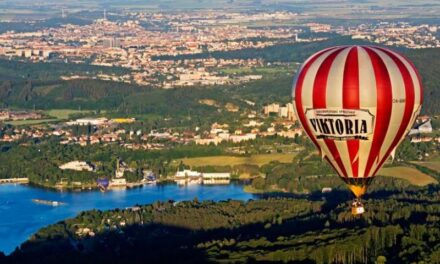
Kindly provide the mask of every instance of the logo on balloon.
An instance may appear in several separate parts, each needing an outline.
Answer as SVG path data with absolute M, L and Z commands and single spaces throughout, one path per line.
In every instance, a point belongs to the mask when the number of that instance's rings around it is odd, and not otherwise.
M 368 140 L 370 135 L 373 133 L 374 116 L 367 110 L 341 109 L 331 109 L 327 108 L 325 109 L 306 109 L 305 115 L 318 140 L 319 139 L 323 139 L 344 140 L 351 139 Z

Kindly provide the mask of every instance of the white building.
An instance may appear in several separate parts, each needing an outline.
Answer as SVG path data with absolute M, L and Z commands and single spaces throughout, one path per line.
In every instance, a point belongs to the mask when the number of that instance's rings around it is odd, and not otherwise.
M 217 145 L 223 141 L 224 140 L 217 136 L 213 138 L 206 138 L 200 139 L 196 139 L 195 142 L 198 145 L 208 145 L 212 144 Z
M 109 185 L 111 187 L 119 187 L 126 186 L 127 184 L 126 179 L 124 178 L 119 178 L 117 179 L 111 179 Z
M 264 122 L 258 122 L 254 120 L 250 120 L 247 124 L 244 124 L 245 127 L 258 127 L 264 124 Z
M 292 103 L 289 103 L 284 106 L 279 108 L 278 115 L 283 118 L 286 118 L 293 121 L 296 119 L 296 114 L 295 116 L 294 108 Z
M 94 167 L 90 164 L 84 161 L 72 161 L 59 166 L 60 169 L 65 170 L 86 171 L 93 171 L 94 169 Z
M 300 129 L 297 129 L 293 130 L 283 131 L 277 132 L 277 136 L 278 135 L 282 137 L 291 138 L 295 138 L 297 136 L 301 136 L 302 134 L 302 130 Z
M 433 129 L 432 128 L 431 119 L 429 119 L 421 123 L 414 128 L 410 130 L 409 135 L 414 135 L 424 133 L 432 133 Z
M 276 103 L 270 104 L 266 106 L 265 105 L 263 111 L 265 115 L 270 115 L 272 113 L 276 113 L 278 114 L 280 106 L 279 104 Z
M 184 171 L 180 171 L 176 172 L 175 177 L 175 182 L 179 185 L 204 184 L 229 184 L 230 182 L 231 174 L 229 173 L 202 173 L 197 171 L 187 170 L 182 170 Z
M 202 173 L 203 180 L 204 179 L 229 179 L 231 176 L 231 174 L 229 173 Z
M 322 189 L 322 193 L 328 193 L 332 192 L 332 188 L 330 187 L 325 187 L 323 188 Z
M 218 136 L 220 139 L 225 140 L 229 140 L 230 136 L 229 132 L 225 133 L 219 133 Z
M 430 119 L 426 121 L 421 124 L 417 127 L 420 134 L 421 133 L 431 133 L 433 131 L 431 121 L 431 119 Z
M 231 135 L 229 139 L 233 142 L 236 143 L 244 141 L 255 140 L 257 135 L 253 133 L 246 133 L 248 134 L 240 135 Z
M 185 170 L 181 171 L 177 171 L 175 175 L 175 177 L 185 178 L 188 177 L 201 177 L 201 173 L 197 171 L 188 170 Z
M 100 126 L 104 125 L 108 123 L 108 119 L 106 118 L 82 118 L 74 121 L 70 121 L 65 124 L 70 125 L 78 125 L 82 126 L 89 125 Z

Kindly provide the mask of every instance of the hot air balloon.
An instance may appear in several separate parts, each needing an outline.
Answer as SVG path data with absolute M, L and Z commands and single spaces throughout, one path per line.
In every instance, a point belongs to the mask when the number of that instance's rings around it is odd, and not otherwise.
M 394 157 L 394 151 L 409 131 L 420 111 L 422 100 L 422 87 L 419 75 L 413 64 L 405 57 L 389 49 L 372 46 L 340 46 L 326 49 L 316 53 L 306 60 L 298 71 L 293 84 L 293 101 L 298 119 L 307 134 L 316 146 L 322 156 L 345 182 L 356 198 L 353 203 L 352 210 L 353 214 L 361 214 L 365 211 L 360 199 L 377 173 L 389 156 Z

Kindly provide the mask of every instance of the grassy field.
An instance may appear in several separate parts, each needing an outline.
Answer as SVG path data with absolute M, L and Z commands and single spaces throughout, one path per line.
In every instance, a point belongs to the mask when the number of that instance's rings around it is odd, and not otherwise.
M 253 155 L 249 157 L 224 156 L 203 157 L 191 158 L 182 159 L 183 163 L 190 166 L 228 166 L 226 165 L 233 166 L 243 164 L 247 164 L 256 165 L 260 166 L 271 162 L 272 161 L 278 161 L 282 163 L 290 163 L 296 154 L 277 153 L 275 154 L 263 154 Z
M 400 166 L 398 167 L 389 167 L 380 169 L 377 175 L 397 178 L 406 180 L 410 182 L 411 184 L 419 186 L 424 186 L 433 183 L 438 183 L 437 180 L 430 176 L 421 172 L 418 170 L 414 168 Z
M 89 113 L 91 111 L 86 110 L 82 110 L 64 109 L 53 109 L 51 110 L 45 111 L 46 114 L 54 117 L 58 119 L 68 119 L 71 114 L 85 113 Z
M 440 162 L 412 162 L 415 164 L 425 167 L 429 169 L 434 170 L 438 172 L 440 172 Z
M 51 122 L 58 121 L 58 119 L 37 119 L 35 120 L 22 120 L 12 121 L 8 121 L 5 123 L 10 124 L 15 126 L 24 125 L 33 125 L 38 124 Z

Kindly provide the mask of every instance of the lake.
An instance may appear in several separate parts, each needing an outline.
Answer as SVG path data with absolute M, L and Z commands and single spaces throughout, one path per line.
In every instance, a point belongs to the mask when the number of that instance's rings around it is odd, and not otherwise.
M 147 204 L 159 200 L 173 200 L 178 201 L 187 200 L 191 200 L 196 197 L 200 200 L 212 200 L 216 201 L 229 199 L 242 200 L 247 200 L 257 197 L 243 191 L 243 185 L 234 183 L 227 185 L 202 185 L 178 186 L 174 184 L 169 184 L 147 185 L 139 188 L 118 190 L 112 190 L 104 193 L 99 191 L 71 192 L 59 192 L 25 185 L 15 184 L 0 185 L 0 250 L 7 254 L 11 253 L 14 249 L 42 227 L 52 224 L 64 219 L 74 217 L 80 212 L 86 210 L 95 209 L 106 210 L 116 208 L 124 208 L 132 206 L 136 204 Z M 64 202 L 66 205 L 56 207 L 48 205 L 33 203 L 32 199 L 52 200 Z

